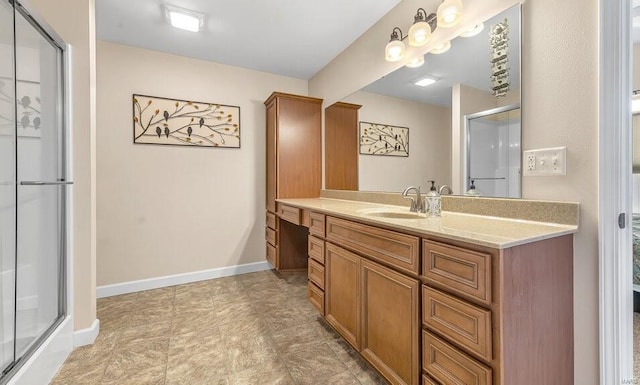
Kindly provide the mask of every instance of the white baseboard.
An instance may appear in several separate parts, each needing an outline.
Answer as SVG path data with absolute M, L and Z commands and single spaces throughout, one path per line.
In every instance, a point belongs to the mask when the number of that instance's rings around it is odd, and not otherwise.
M 99 333 L 100 321 L 96 318 L 89 328 L 74 331 L 73 336 L 73 343 L 74 347 L 78 347 L 93 344 Z
M 248 273 L 269 270 L 272 268 L 267 261 L 219 268 L 180 274 L 114 284 L 101 286 L 97 287 L 96 294 L 96 298 L 103 298 L 118 295 L 131 293 L 165 287 L 211 279 Z

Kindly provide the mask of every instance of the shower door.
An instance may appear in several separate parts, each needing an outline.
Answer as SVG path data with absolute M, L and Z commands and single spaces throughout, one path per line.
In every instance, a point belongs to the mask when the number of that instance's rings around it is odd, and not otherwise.
M 481 112 L 466 116 L 467 151 L 466 192 L 470 187 L 473 180 L 477 192 L 484 196 L 499 197 L 520 198 L 521 194 L 521 130 L 519 105 L 513 105 Z
M 13 365 L 15 359 L 14 352 L 15 322 L 15 272 L 16 212 L 16 152 L 14 92 L 14 59 L 13 8 L 6 2 L 0 0 L 0 309 L 1 313 L 0 322 L 0 367 L 2 371 Z
M 65 138 L 63 106 L 63 45 L 57 41 L 36 22 L 17 0 L 0 0 L 0 123 L 0 280 L 2 318 L 0 326 L 2 375 L 0 383 L 4 383 L 39 346 L 62 321 L 66 313 L 65 292 L 65 187 L 70 183 L 65 178 Z

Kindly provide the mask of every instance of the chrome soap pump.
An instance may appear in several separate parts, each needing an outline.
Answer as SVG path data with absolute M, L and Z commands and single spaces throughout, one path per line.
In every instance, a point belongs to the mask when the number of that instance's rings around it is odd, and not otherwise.
M 430 191 L 426 195 L 426 199 L 425 197 L 426 203 L 427 213 L 429 217 L 437 216 L 441 216 L 441 198 L 439 194 L 435 185 L 435 181 L 431 180 L 431 184 Z

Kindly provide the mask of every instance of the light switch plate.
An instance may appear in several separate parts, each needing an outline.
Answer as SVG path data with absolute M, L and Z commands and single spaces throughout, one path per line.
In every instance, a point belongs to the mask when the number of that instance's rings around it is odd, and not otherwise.
M 561 176 L 566 175 L 566 147 L 555 147 L 557 148 L 552 148 L 529 150 L 523 152 L 524 171 L 523 176 Z

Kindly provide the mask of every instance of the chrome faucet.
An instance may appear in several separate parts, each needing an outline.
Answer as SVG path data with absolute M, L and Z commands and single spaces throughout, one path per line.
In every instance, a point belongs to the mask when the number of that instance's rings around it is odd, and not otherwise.
M 453 194 L 453 192 L 451 188 L 447 185 L 444 185 L 439 188 L 439 194 L 441 195 L 445 195 L 443 194 L 449 195 Z M 445 193 L 444 191 L 446 190 L 447 192 Z
M 425 208 L 422 197 L 419 187 L 409 186 L 403 191 L 402 196 L 411 200 L 410 212 L 415 212 L 426 213 Z M 408 193 L 412 190 L 416 192 L 416 198 L 408 195 Z

